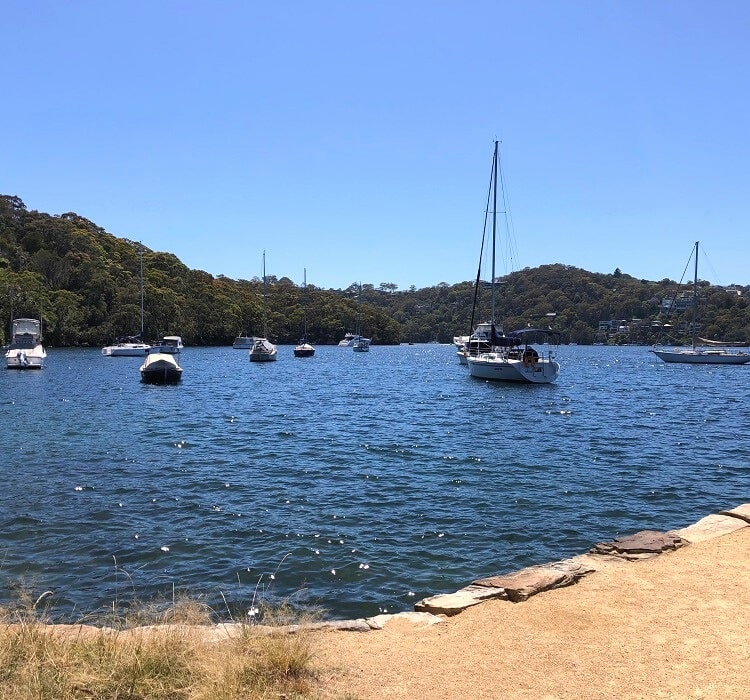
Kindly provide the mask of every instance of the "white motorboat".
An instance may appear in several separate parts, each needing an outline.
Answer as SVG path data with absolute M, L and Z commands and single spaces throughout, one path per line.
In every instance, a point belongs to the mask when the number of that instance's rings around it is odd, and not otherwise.
M 7 369 L 42 369 L 46 356 L 46 352 L 42 344 L 41 321 L 36 319 L 20 318 L 13 320 L 11 326 L 11 341 L 5 354 Z
M 140 368 L 141 379 L 144 383 L 159 384 L 168 384 L 180 382 L 183 371 L 175 358 L 176 353 L 168 352 L 159 352 L 153 349 L 146 357 L 144 363 Z
M 143 261 L 143 248 L 141 244 L 139 252 L 140 262 L 140 334 L 133 336 L 126 336 L 118 338 L 114 344 L 103 347 L 101 351 L 102 355 L 108 357 L 120 357 L 137 356 L 142 357 L 148 353 L 151 348 L 151 346 L 143 341 L 144 333 L 144 284 Z
M 555 353 L 552 345 L 547 345 L 546 350 L 540 353 L 529 342 L 542 333 L 547 340 L 551 336 L 559 340 L 559 334 L 548 329 L 527 328 L 505 335 L 495 320 L 495 300 L 496 286 L 495 266 L 496 250 L 497 208 L 499 161 L 498 141 L 495 141 L 491 176 L 492 214 L 492 262 L 491 295 L 492 311 L 490 323 L 480 325 L 489 326 L 488 336 L 477 340 L 477 353 L 473 354 L 467 350 L 464 355 L 471 376 L 478 379 L 539 384 L 548 384 L 554 382 L 559 377 L 560 366 L 554 357 Z M 488 343 L 491 347 L 489 351 L 484 351 L 482 345 Z M 507 207 L 503 192 L 503 208 L 507 215 Z
M 263 325 L 264 337 L 253 337 L 253 344 L 249 352 L 249 358 L 251 362 L 264 362 L 275 361 L 277 358 L 277 347 L 267 339 L 267 324 L 266 301 L 266 280 L 265 257 L 265 250 L 263 253 Z
M 249 349 L 253 347 L 253 340 L 254 340 L 252 336 L 238 336 L 234 338 L 233 346 L 232 344 L 233 349 Z
M 483 352 L 488 352 L 492 350 L 492 346 L 490 340 L 492 332 L 492 322 L 484 322 L 477 325 L 475 329 L 471 335 L 467 336 L 454 337 L 454 344 L 458 346 L 456 353 L 458 357 L 460 364 L 467 365 L 467 358 L 471 355 L 475 356 Z M 502 328 L 495 325 L 495 333 L 502 335 Z
M 351 332 L 347 332 L 342 340 L 338 344 L 339 347 L 352 347 L 356 341 L 361 337 Z
M 151 352 L 155 351 L 170 354 L 179 354 L 184 347 L 181 336 L 173 335 L 168 336 L 163 336 L 161 340 L 151 348 Z
M 692 308 L 691 339 L 691 346 L 687 348 L 678 348 L 666 349 L 658 347 L 651 348 L 653 353 L 663 361 L 669 363 L 741 365 L 750 363 L 750 351 L 732 350 L 727 348 L 738 345 L 734 343 L 723 344 L 719 341 L 709 341 L 697 338 L 698 272 L 698 262 L 699 242 L 696 240 L 694 247 L 694 274 Z

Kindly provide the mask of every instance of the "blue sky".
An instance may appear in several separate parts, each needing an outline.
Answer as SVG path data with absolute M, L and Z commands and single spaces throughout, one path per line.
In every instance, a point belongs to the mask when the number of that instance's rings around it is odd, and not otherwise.
M 644 279 L 680 278 L 695 240 L 701 240 L 700 277 L 719 284 L 750 284 L 749 128 L 750 4 L 744 0 L 575 1 L 433 0 L 222 2 L 111 0 L 60 2 L 5 0 L 0 58 L 4 67 L 0 193 L 19 196 L 29 209 L 56 214 L 75 211 L 110 232 L 177 255 L 187 266 L 238 279 L 261 275 L 264 248 L 268 274 L 288 277 L 327 288 L 343 288 L 354 282 L 422 287 L 473 279 L 476 273 L 493 144 L 499 138 L 512 220 L 514 255 L 500 255 L 497 274 L 559 262 L 597 272 L 621 271 Z

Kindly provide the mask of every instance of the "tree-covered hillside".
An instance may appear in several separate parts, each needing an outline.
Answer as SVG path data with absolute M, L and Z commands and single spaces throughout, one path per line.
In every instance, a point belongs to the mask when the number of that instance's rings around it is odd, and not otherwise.
M 140 330 L 140 276 L 141 250 L 144 274 L 144 339 L 179 333 L 188 345 L 229 345 L 237 334 L 262 334 L 262 279 L 235 280 L 189 269 L 172 253 L 155 252 L 131 240 L 116 237 L 74 212 L 56 216 L 29 210 L 17 196 L 0 196 L 0 319 L 0 340 L 6 343 L 10 317 L 43 317 L 45 343 L 54 346 L 103 345 L 122 335 L 136 335 Z M 604 339 L 610 342 L 654 342 L 657 324 L 669 322 L 669 334 L 685 341 L 691 316 L 689 307 L 667 318 L 660 305 L 677 291 L 676 283 L 667 279 L 656 282 L 636 279 L 618 271 L 608 275 L 591 273 L 578 268 L 553 264 L 515 272 L 497 281 L 496 314 L 507 330 L 527 326 L 549 325 L 563 332 L 563 342 L 589 343 Z M 353 328 L 358 309 L 362 314 L 363 332 L 379 343 L 446 341 L 469 331 L 475 288 L 473 280 L 399 292 L 392 283 L 364 284 L 360 295 L 358 282 L 343 290 L 327 290 L 307 285 L 308 337 L 316 344 L 334 343 Z M 750 289 L 729 290 L 700 283 L 700 336 L 730 340 L 750 340 L 750 311 L 747 300 Z M 268 334 L 275 343 L 296 343 L 302 331 L 305 291 L 287 278 L 269 276 L 267 280 Z M 489 281 L 480 283 L 475 322 L 489 318 Z M 615 328 L 605 334 L 598 330 L 601 321 L 616 320 Z M 692 286 L 683 284 L 681 292 L 689 292 Z

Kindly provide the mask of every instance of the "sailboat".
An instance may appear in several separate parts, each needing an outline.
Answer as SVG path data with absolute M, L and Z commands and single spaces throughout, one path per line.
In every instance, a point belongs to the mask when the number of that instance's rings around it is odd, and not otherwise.
M 310 357 L 314 356 L 315 348 L 307 342 L 307 297 L 306 274 L 306 270 L 305 268 L 303 285 L 304 291 L 304 333 L 299 344 L 295 347 L 293 352 L 295 357 Z
M 493 334 L 503 336 L 502 326 L 497 325 L 494 319 L 494 305 L 492 310 L 493 316 L 493 321 L 479 323 L 476 327 L 474 326 L 475 314 L 477 308 L 481 283 L 481 273 L 490 204 L 490 198 L 494 189 L 494 177 L 495 169 L 493 166 L 490 178 L 490 184 L 485 211 L 482 241 L 480 248 L 479 262 L 474 289 L 474 294 L 470 324 L 470 335 L 454 337 L 454 343 L 457 347 L 457 354 L 460 364 L 468 365 L 467 358 L 471 355 L 475 356 L 493 350 L 491 341 Z
M 656 348 L 652 348 L 652 352 L 664 362 L 673 363 L 708 364 L 721 364 L 740 365 L 750 363 L 750 353 L 741 351 L 731 351 L 726 348 L 734 344 L 726 344 L 716 341 L 706 341 L 697 337 L 698 270 L 698 262 L 699 242 L 697 240 L 694 246 L 694 274 L 692 308 L 691 339 L 691 348 L 676 348 L 671 350 Z M 712 347 L 704 347 L 703 345 L 709 345 Z M 702 341 L 700 346 L 697 341 Z
M 144 285 L 143 262 L 143 246 L 141 245 L 139 250 L 140 260 L 140 311 L 141 317 L 140 334 L 136 336 L 125 336 L 117 339 L 113 345 L 105 346 L 102 350 L 102 355 L 109 357 L 136 356 L 142 357 L 149 352 L 151 346 L 143 341 L 144 333 Z
M 492 249 L 491 314 L 489 341 L 491 345 L 491 350 L 474 355 L 467 353 L 466 358 L 471 377 L 490 380 L 539 384 L 550 384 L 558 378 L 560 367 L 554 356 L 553 345 L 545 345 L 546 350 L 539 351 L 530 343 L 540 337 L 546 339 L 560 335 L 548 329 L 536 328 L 525 328 L 505 335 L 498 331 L 498 325 L 495 319 L 495 297 L 496 293 L 495 272 L 497 216 L 497 192 L 499 165 L 498 141 L 495 141 L 491 175 L 492 183 Z M 507 216 L 507 206 L 503 207 Z
M 362 286 L 360 282 L 359 294 L 357 298 L 357 312 L 355 328 L 355 333 L 353 337 L 352 346 L 353 351 L 358 352 L 369 352 L 371 339 L 367 338 L 361 335 L 361 320 L 360 299 L 362 291 Z
M 277 358 L 277 350 L 276 345 L 272 344 L 267 338 L 267 322 L 266 299 L 266 287 L 265 250 L 263 254 L 263 337 L 253 337 L 253 345 L 249 352 L 249 358 L 251 362 L 264 362 L 275 361 Z

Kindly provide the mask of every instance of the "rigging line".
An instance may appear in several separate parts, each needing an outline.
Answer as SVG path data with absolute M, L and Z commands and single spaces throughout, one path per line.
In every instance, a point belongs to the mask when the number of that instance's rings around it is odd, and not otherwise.
M 503 260 L 507 272 L 514 272 L 514 258 L 517 264 L 518 254 L 515 244 L 514 228 L 509 203 L 509 198 L 506 185 L 504 171 L 502 167 L 502 158 L 500 150 L 498 150 L 498 160 L 500 164 L 498 168 L 500 183 L 501 197 L 505 222 L 505 240 L 507 248 L 507 259 Z M 505 252 L 505 247 L 500 248 Z M 501 140 L 498 144 L 502 144 Z

